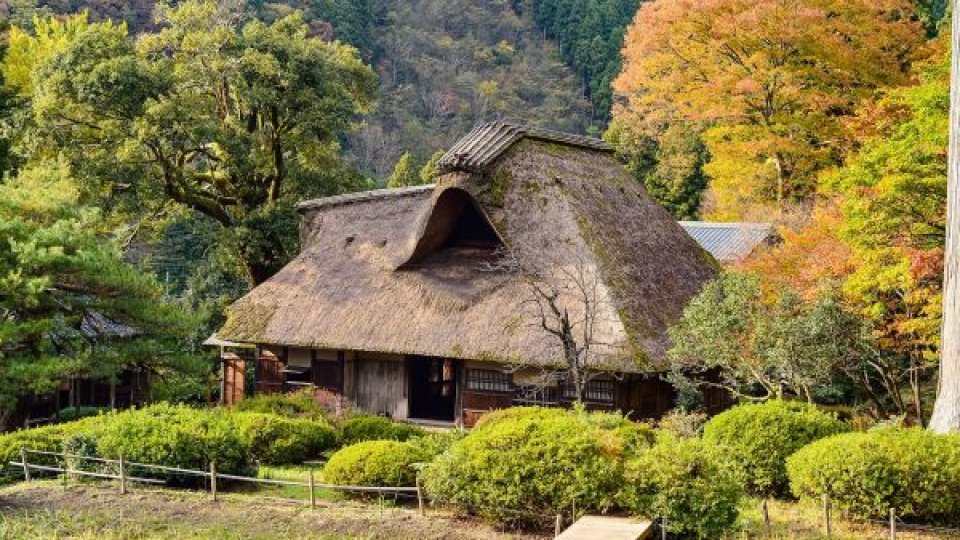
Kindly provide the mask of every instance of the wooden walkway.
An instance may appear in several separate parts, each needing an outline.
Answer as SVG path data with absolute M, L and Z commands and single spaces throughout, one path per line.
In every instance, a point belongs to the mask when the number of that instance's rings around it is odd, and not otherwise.
M 586 515 L 582 517 L 557 537 L 557 540 L 638 540 L 651 538 L 653 530 L 651 522 L 630 518 Z

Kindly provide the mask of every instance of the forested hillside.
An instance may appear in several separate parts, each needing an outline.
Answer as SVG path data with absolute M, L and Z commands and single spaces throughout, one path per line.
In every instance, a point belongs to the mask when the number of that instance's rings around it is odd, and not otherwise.
M 373 66 L 380 79 L 378 106 L 365 120 L 364 127 L 350 136 L 345 145 L 359 171 L 382 182 L 389 176 L 399 158 L 407 151 L 418 168 L 432 155 L 478 123 L 493 119 L 513 119 L 534 125 L 581 133 L 595 122 L 599 131 L 609 108 L 609 81 L 619 68 L 619 51 L 624 23 L 631 18 L 638 0 L 610 2 L 589 11 L 590 16 L 581 21 L 571 15 L 571 2 L 518 2 L 462 0 L 291 0 L 270 3 L 260 0 L 234 0 L 219 3 L 222 15 L 240 20 L 253 17 L 271 23 L 296 10 L 302 12 L 312 34 L 326 40 L 337 39 L 358 47 L 362 58 Z M 13 25 L 30 26 L 33 15 L 61 14 L 89 10 L 92 20 L 110 19 L 126 22 L 132 34 L 153 28 L 152 12 L 155 1 L 117 2 L 102 0 L 67 1 L 5 0 L 0 3 L 0 15 L 8 15 Z M 597 32 L 605 37 L 594 43 L 583 36 Z M 576 67 L 578 75 L 565 65 L 564 60 Z M 553 39 L 562 43 L 562 56 Z

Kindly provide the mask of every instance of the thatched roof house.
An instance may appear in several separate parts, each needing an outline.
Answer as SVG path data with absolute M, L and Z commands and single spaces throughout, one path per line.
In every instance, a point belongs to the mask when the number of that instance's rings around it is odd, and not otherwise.
M 560 307 L 592 322 L 590 369 L 610 375 L 597 377 L 593 395 L 608 405 L 641 410 L 646 395 L 625 383 L 657 370 L 668 347 L 667 327 L 678 318 L 687 302 L 715 272 L 716 263 L 616 161 L 609 146 L 599 140 L 497 122 L 477 128 L 454 145 L 440 161 L 442 173 L 436 185 L 374 191 L 302 202 L 301 254 L 277 274 L 231 306 L 219 339 L 259 345 L 258 389 L 279 388 L 292 377 L 340 392 L 373 410 L 401 417 L 413 416 L 470 422 L 472 411 L 526 400 L 564 401 L 562 383 L 553 391 L 534 381 L 548 371 L 561 369 L 564 349 L 558 338 L 543 330 L 529 276 L 555 284 Z M 574 275 L 590 286 L 590 307 L 578 303 L 577 287 L 561 281 Z M 652 414 L 665 407 L 662 387 Z M 449 399 L 449 404 L 428 400 L 425 395 Z M 265 358 L 277 364 L 269 369 L 262 367 Z

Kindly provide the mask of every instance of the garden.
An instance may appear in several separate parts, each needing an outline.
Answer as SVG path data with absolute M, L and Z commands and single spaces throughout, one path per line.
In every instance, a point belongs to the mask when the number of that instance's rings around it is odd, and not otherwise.
M 204 471 L 212 461 L 222 474 L 301 481 L 317 467 L 318 482 L 327 485 L 362 486 L 421 486 L 428 505 L 516 530 L 552 530 L 558 513 L 567 524 L 576 516 L 591 513 L 643 516 L 665 526 L 670 538 L 716 538 L 746 531 L 759 501 L 769 501 L 771 505 L 819 504 L 826 496 L 839 517 L 855 521 L 883 520 L 893 508 L 901 520 L 919 524 L 957 526 L 960 517 L 960 435 L 936 435 L 920 429 L 882 425 L 858 432 L 831 413 L 804 403 L 778 401 L 740 405 L 710 419 L 674 414 L 655 427 L 634 422 L 616 413 L 526 407 L 490 412 L 471 430 L 428 431 L 340 406 L 335 410 L 316 403 L 308 394 L 257 396 L 231 409 L 159 404 L 137 410 L 108 413 L 0 436 L 0 457 L 6 463 L 20 461 L 20 448 L 152 464 Z M 384 505 L 383 498 L 362 492 L 320 490 L 320 498 Z M 191 480 L 174 472 L 145 470 L 133 474 L 189 489 Z M 268 492 L 304 499 L 303 488 L 278 488 Z M 389 505 L 416 505 L 416 501 L 394 496 Z

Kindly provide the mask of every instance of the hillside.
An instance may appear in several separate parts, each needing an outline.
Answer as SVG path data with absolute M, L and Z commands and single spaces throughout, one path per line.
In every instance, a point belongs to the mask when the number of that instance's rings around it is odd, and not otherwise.
M 357 47 L 382 80 L 378 108 L 345 144 L 360 171 L 381 181 L 387 177 L 403 152 L 410 152 L 415 163 L 421 163 L 479 122 L 497 119 L 516 119 L 533 125 L 583 133 L 591 123 L 592 106 L 580 77 L 564 64 L 560 50 L 548 36 L 555 32 L 539 31 L 529 10 L 505 0 L 288 0 L 280 3 L 257 0 L 230 0 L 221 2 L 226 17 L 252 16 L 271 22 L 297 9 L 302 12 L 317 36 L 345 41 Z M 125 21 L 133 33 L 150 27 L 153 0 L 122 2 L 111 0 L 0 0 L 0 16 L 8 16 L 13 24 L 27 25 L 34 14 L 67 13 L 88 10 L 94 20 L 106 18 Z

